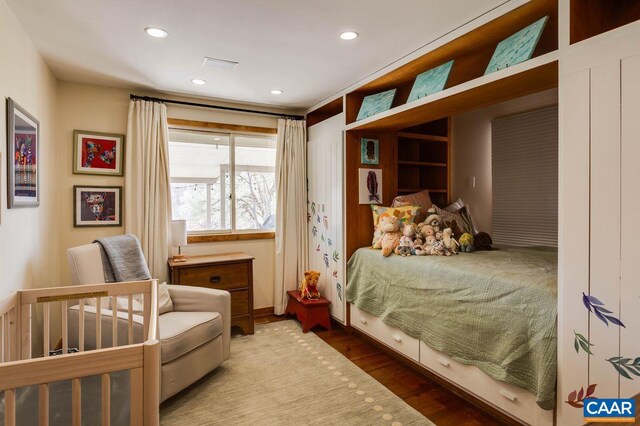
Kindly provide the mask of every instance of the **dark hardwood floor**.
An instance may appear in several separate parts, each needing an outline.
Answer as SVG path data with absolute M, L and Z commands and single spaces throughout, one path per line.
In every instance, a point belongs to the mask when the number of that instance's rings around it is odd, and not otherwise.
M 327 331 L 317 326 L 312 331 L 327 343 L 414 408 L 439 426 L 455 425 L 460 426 L 474 426 L 503 425 L 501 421 L 491 416 L 469 402 L 413 369 L 405 365 L 390 355 L 358 336 L 349 334 L 340 327 L 336 327 L 331 331 Z M 272 316 L 265 316 L 256 319 L 256 324 L 265 323 L 282 320 L 288 318 Z

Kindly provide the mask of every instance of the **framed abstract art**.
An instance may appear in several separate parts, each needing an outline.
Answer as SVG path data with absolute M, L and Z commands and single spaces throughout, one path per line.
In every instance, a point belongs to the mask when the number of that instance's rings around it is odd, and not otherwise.
M 484 74 L 487 75 L 505 68 L 516 65 L 531 58 L 549 18 L 549 16 L 545 16 L 523 29 L 502 41 L 497 46 Z
M 122 226 L 122 187 L 118 186 L 114 187 L 106 186 L 74 186 L 74 227 L 97 227 Z
M 383 200 L 382 189 L 382 169 L 367 169 L 359 168 L 359 204 L 382 204 Z
M 409 96 L 407 102 L 411 102 L 419 99 L 439 92 L 444 89 L 454 62 L 454 60 L 452 60 L 439 66 L 422 73 L 417 76 Z
M 38 207 L 40 195 L 39 180 L 39 164 L 38 150 L 40 142 L 39 135 L 39 121 L 16 103 L 11 98 L 7 98 L 7 140 L 8 208 L 29 207 Z
M 78 130 L 74 130 L 73 137 L 74 148 L 73 169 L 74 174 L 106 175 L 117 176 L 123 176 L 123 156 L 125 139 L 123 134 L 117 134 Z
M 390 109 L 396 93 L 396 89 L 392 89 L 387 91 L 371 95 L 365 96 L 362 102 L 356 121 L 359 121 Z

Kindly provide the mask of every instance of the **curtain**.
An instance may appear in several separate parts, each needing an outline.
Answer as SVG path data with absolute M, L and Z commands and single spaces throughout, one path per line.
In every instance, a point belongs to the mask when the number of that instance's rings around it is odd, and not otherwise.
M 137 100 L 130 102 L 127 129 L 125 178 L 125 232 L 138 236 L 152 276 L 161 282 L 167 280 L 167 264 L 170 242 L 171 206 L 168 148 L 167 106 L 161 103 Z
M 303 277 L 307 264 L 308 238 L 307 234 L 306 145 L 306 122 L 302 120 L 279 119 L 278 123 L 276 169 L 277 192 L 276 211 L 276 268 L 274 302 L 274 311 L 277 316 L 283 314 L 286 308 L 287 300 L 287 291 L 296 289 Z

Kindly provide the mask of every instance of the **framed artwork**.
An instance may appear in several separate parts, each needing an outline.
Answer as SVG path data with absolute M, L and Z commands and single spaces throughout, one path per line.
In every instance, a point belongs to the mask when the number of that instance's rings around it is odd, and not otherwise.
M 371 165 L 379 165 L 379 139 L 361 138 L 361 163 Z
M 392 89 L 387 91 L 367 96 L 365 96 L 359 111 L 356 121 L 359 121 L 385 111 L 389 110 L 395 97 L 396 89 Z
M 422 73 L 417 76 L 411 91 L 407 102 L 411 102 L 430 95 L 441 91 L 444 89 L 454 62 L 454 59 L 446 63 Z
M 11 99 L 7 97 L 7 160 L 8 208 L 29 207 L 39 207 L 39 186 L 38 147 L 40 142 L 39 137 L 39 121 Z
M 100 186 L 74 186 L 74 227 L 97 227 L 122 226 L 122 187 Z
M 505 68 L 521 63 L 530 59 L 537 45 L 545 26 L 550 16 L 545 16 L 532 24 L 509 37 L 498 44 L 496 48 L 489 64 L 485 72 L 486 75 Z
M 73 131 L 74 147 L 73 174 L 104 175 L 123 176 L 123 169 L 124 135 L 78 130 Z
M 359 168 L 359 204 L 381 204 L 383 199 L 382 190 L 382 169 L 367 169 Z

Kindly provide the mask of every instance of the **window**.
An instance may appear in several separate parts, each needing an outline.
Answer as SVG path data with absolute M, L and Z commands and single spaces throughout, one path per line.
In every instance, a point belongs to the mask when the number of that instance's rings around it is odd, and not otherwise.
M 273 135 L 240 134 L 193 130 L 169 129 L 169 147 L 173 219 L 187 219 L 187 228 L 190 233 L 221 233 L 254 231 L 259 230 L 270 231 L 275 228 L 276 183 L 275 178 L 276 141 Z

